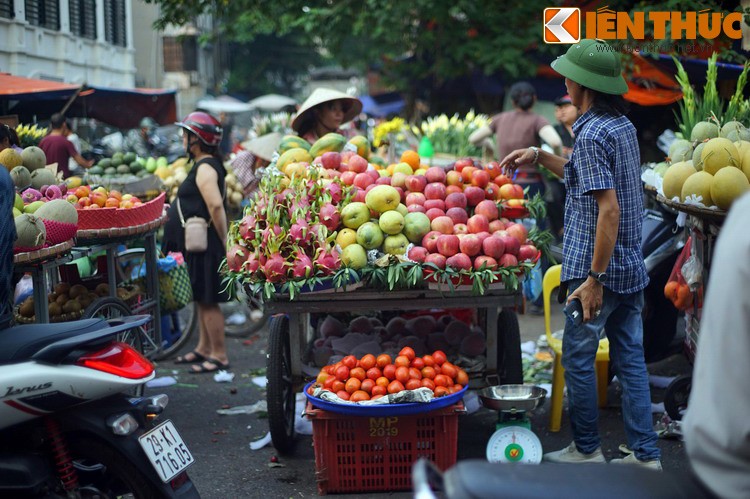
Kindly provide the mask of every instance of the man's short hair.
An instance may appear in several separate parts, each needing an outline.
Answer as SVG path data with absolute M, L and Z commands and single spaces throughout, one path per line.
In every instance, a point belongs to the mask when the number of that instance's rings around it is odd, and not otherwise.
M 52 115 L 50 119 L 50 123 L 53 129 L 60 129 L 66 121 L 66 119 L 64 115 L 60 113 L 56 113 Z

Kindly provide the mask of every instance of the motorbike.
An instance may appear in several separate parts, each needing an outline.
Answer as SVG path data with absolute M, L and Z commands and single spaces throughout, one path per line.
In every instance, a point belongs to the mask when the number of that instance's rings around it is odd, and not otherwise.
M 107 320 L 98 318 L 52 324 L 19 325 L 0 330 L 0 491 L 2 497 L 112 497 L 131 496 L 140 498 L 173 497 L 201 497 L 185 471 L 195 460 L 171 421 L 158 421 L 169 400 L 164 394 L 138 398 L 129 394 L 155 376 L 153 365 L 129 345 L 117 341 L 117 336 L 148 323 L 149 316 L 141 315 Z
M 665 471 L 661 472 L 630 465 L 586 464 L 542 464 L 538 466 L 524 464 L 492 463 L 482 460 L 462 460 L 443 473 L 431 462 L 422 458 L 412 467 L 412 486 L 415 499 L 436 499 L 435 491 L 444 491 L 439 497 L 450 499 L 493 499 L 507 497 L 517 499 L 540 499 L 552 497 L 575 497 L 579 499 L 617 498 L 672 499 L 688 498 L 695 499 L 707 499 L 712 496 L 694 474 L 688 471 Z

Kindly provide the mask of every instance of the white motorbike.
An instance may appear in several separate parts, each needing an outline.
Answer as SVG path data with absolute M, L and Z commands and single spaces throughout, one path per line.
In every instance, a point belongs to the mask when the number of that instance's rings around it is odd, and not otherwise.
M 23 325 L 0 330 L 0 497 L 200 497 L 185 470 L 195 461 L 171 420 L 157 421 L 169 401 L 167 396 L 133 397 L 132 392 L 155 376 L 152 363 L 127 344 L 117 341 L 117 337 L 148 322 L 150 316 L 134 316 L 109 320 L 91 319 L 65 323 Z

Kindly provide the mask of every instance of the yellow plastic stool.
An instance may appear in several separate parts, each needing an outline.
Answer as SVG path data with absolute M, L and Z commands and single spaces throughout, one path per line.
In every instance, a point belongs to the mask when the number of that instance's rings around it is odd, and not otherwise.
M 543 279 L 543 299 L 546 337 L 549 345 L 555 355 L 553 373 L 549 430 L 555 432 L 560 431 L 562 415 L 563 391 L 565 386 L 564 371 L 562 364 L 562 340 L 552 336 L 550 321 L 551 308 L 550 301 L 552 293 L 560 285 L 561 265 L 554 265 L 547 270 Z M 609 355 L 609 340 L 604 337 L 599 343 L 595 364 L 599 407 L 605 407 L 607 402 L 608 371 Z

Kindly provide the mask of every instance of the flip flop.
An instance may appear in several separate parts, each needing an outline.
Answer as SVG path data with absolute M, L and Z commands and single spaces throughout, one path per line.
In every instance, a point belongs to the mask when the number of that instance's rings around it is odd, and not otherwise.
M 177 357 L 174 361 L 175 364 L 192 364 L 204 362 L 207 358 L 207 357 L 194 350 L 184 355 Z M 194 357 L 189 360 L 187 357 L 191 355 Z
M 190 368 L 189 372 L 194 374 L 209 373 L 217 372 L 220 370 L 226 370 L 230 367 L 230 363 L 222 364 L 219 360 L 212 358 L 208 358 L 203 361 L 204 362 L 199 364 L 195 364 Z M 213 368 L 208 368 L 203 365 L 207 363 L 213 366 Z

